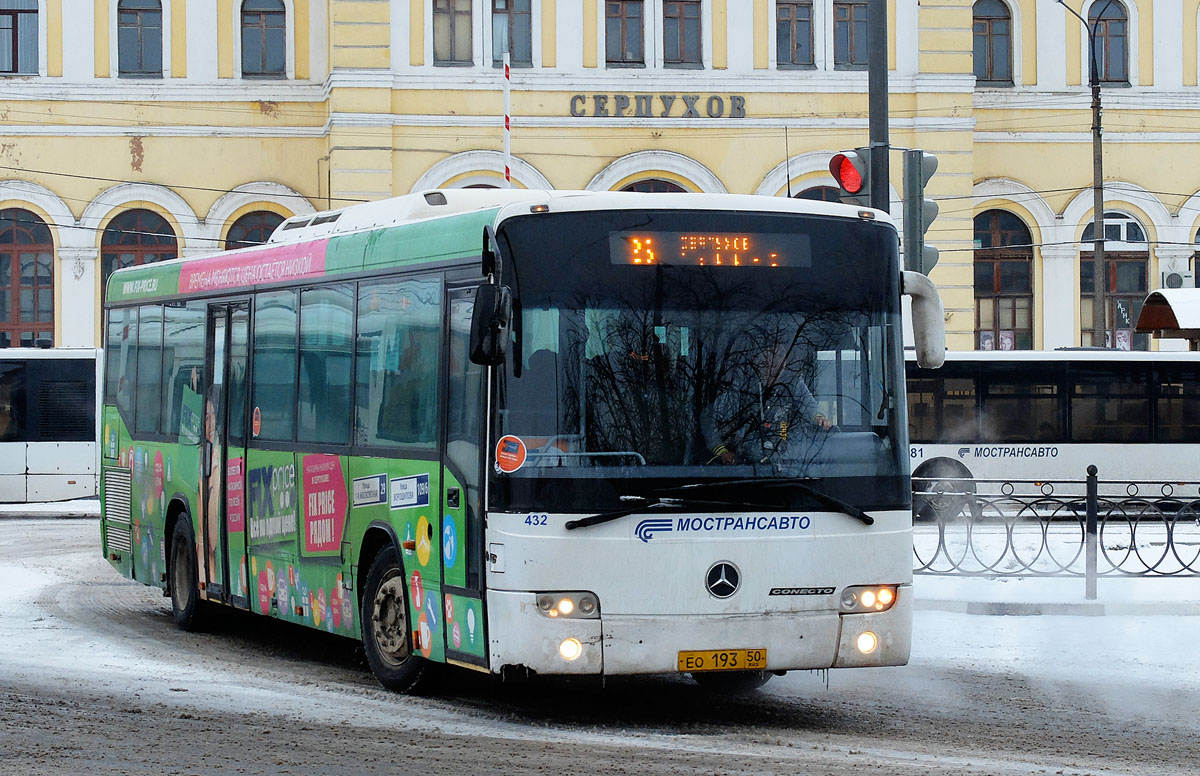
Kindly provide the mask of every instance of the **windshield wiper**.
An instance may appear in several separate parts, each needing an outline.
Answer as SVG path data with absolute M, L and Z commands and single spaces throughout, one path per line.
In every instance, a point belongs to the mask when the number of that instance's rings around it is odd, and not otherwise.
M 685 508 L 701 506 L 777 508 L 772 505 L 753 503 L 716 500 L 703 500 L 667 497 L 648 498 L 639 496 L 621 496 L 621 501 L 639 501 L 636 507 L 606 512 L 583 518 L 567 521 L 564 526 L 568 530 L 587 527 L 607 522 L 647 510 L 668 507 Z
M 753 485 L 767 487 L 794 487 L 823 506 L 842 512 L 861 521 L 866 525 L 874 525 L 875 519 L 856 506 L 814 488 L 805 482 L 805 478 L 794 477 L 768 477 L 766 478 L 731 478 L 714 480 L 668 488 L 661 492 L 684 492 L 733 485 Z

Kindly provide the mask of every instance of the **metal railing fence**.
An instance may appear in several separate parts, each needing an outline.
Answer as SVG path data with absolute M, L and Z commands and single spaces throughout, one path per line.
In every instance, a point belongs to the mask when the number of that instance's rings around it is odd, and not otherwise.
M 914 478 L 914 574 L 988 576 L 1071 576 L 1088 578 L 1088 595 L 1093 598 L 1095 577 L 1200 576 L 1200 483 L 1099 481 L 1094 465 L 1085 480 L 1059 482 L 938 478 Z

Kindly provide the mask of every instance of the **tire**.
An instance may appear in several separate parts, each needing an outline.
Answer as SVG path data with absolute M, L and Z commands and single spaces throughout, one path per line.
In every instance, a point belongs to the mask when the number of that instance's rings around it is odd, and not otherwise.
M 169 578 L 173 620 L 180 629 L 191 632 L 203 630 L 209 617 L 211 605 L 199 597 L 196 544 L 189 514 L 185 512 L 177 516 L 171 542 Z
M 417 690 L 428 673 L 429 663 L 413 650 L 411 622 L 406 595 L 406 579 L 394 546 L 388 546 L 375 557 L 368 572 L 361 604 L 360 619 L 364 649 L 371 670 L 383 687 L 396 693 L 411 693 Z
M 728 695 L 744 695 L 755 691 L 765 685 L 772 675 L 769 671 L 735 671 L 731 672 L 695 673 L 691 674 L 693 680 L 703 689 L 710 692 Z

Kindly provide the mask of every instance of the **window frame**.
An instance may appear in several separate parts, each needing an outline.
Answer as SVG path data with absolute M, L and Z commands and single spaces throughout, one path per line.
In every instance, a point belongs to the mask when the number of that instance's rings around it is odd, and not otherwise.
M 510 46 L 510 67 L 529 68 L 534 67 L 535 54 L 537 47 L 534 33 L 535 29 L 534 20 L 537 14 L 534 0 L 529 0 L 529 12 L 523 12 L 517 11 L 513 8 L 514 0 L 491 0 L 490 5 L 491 33 L 489 42 L 490 46 L 492 67 L 503 67 L 503 51 L 498 51 L 495 33 L 497 16 L 502 14 L 505 18 L 506 35 Z M 529 60 L 519 60 L 511 57 L 511 42 L 514 37 L 514 32 L 518 24 L 527 24 L 529 36 Z M 502 3 L 508 4 L 509 9 L 499 9 L 495 6 Z M 521 22 L 520 17 L 526 17 L 525 21 Z
M 157 11 L 149 8 L 122 8 L 124 4 L 138 0 L 118 0 L 113 6 L 113 15 L 112 67 L 118 78 L 145 79 L 166 78 L 170 77 L 170 35 L 165 34 L 170 28 L 169 0 L 151 0 L 158 5 Z M 143 31 L 152 27 L 142 22 L 142 15 L 158 13 L 159 62 L 157 70 L 147 69 L 144 61 L 144 40 Z M 121 63 L 121 33 L 122 29 L 137 29 L 137 59 L 140 69 L 132 70 L 124 70 Z M 121 17 L 123 13 L 136 13 L 139 22 L 134 25 L 123 24 Z
M 457 4 L 462 0 L 433 0 L 431 4 L 432 14 L 430 32 L 431 61 L 435 67 L 466 67 L 474 65 L 475 45 L 475 0 L 466 0 L 467 7 L 465 11 L 458 9 Z M 448 47 L 447 57 L 438 57 L 437 26 L 440 18 L 445 18 L 449 26 Z M 455 37 L 456 26 L 464 18 L 468 28 L 468 42 L 465 58 L 459 58 L 464 52 L 456 52 Z M 445 6 L 439 9 L 439 5 Z
M 44 20 L 35 0 L 33 8 L 21 9 L 0 9 L 0 17 L 10 17 L 12 26 L 10 30 L 11 36 L 11 46 L 12 68 L 5 70 L 0 70 L 0 76 L 37 76 L 42 74 L 41 58 L 43 53 L 42 38 L 42 31 Z M 22 70 L 20 66 L 21 52 L 30 41 L 22 38 L 21 33 L 21 17 L 32 15 L 35 19 L 32 36 L 32 44 L 34 51 L 32 70 Z
M 782 70 L 801 70 L 816 69 L 816 4 L 813 0 L 777 0 L 775 4 L 775 32 L 776 68 Z M 798 62 L 794 60 L 794 54 L 797 48 L 796 43 L 797 38 L 796 29 L 801 23 L 807 23 L 808 35 L 809 62 Z M 789 28 L 788 36 L 791 43 L 791 51 L 786 62 L 779 48 L 780 32 L 781 26 L 786 23 Z M 793 10 L 787 19 L 780 18 L 784 8 L 808 8 L 808 20 L 798 18 Z
M 1096 42 L 1098 79 L 1101 85 L 1127 86 L 1131 84 L 1131 53 L 1132 27 L 1129 8 L 1120 0 L 1097 0 L 1088 8 L 1088 25 Z M 1113 59 L 1110 55 L 1111 44 L 1116 38 L 1123 41 L 1124 54 L 1120 61 L 1122 70 L 1121 77 L 1113 77 L 1112 70 Z M 1090 49 L 1085 35 L 1085 77 L 1090 81 Z M 1100 12 L 1106 14 L 1113 8 L 1120 9 L 1121 17 L 1099 16 Z M 1123 25 L 1124 29 L 1122 33 L 1113 33 L 1109 31 L 1110 25 Z
M 975 346 L 979 350 L 1028 350 L 1034 348 L 1034 310 L 1035 302 L 1032 233 L 1022 219 L 1013 212 L 997 208 L 992 208 L 975 215 L 975 235 L 987 231 L 989 247 L 976 247 L 973 258 L 976 281 L 973 285 Z M 1003 269 L 1014 264 L 1026 265 L 1030 285 L 1027 291 L 1006 290 L 1002 286 Z M 990 291 L 981 292 L 977 284 L 979 267 L 986 263 L 992 265 L 992 283 Z M 1028 300 L 1029 327 L 1017 327 L 1019 300 Z M 999 347 L 1003 342 L 1001 331 L 1011 331 L 1013 335 L 1013 348 Z M 982 325 L 984 307 L 990 304 L 991 325 L 987 330 Z M 1007 227 L 1001 223 L 1005 216 L 1020 224 L 1021 228 Z M 1002 313 L 1010 318 L 1013 326 L 1002 326 L 1001 321 Z M 991 348 L 983 348 L 984 334 L 990 334 Z M 987 230 L 980 230 L 979 220 L 988 216 Z M 1029 347 L 1018 346 L 1022 336 L 1028 336 Z M 1013 305 L 1011 312 L 1003 310 L 1007 300 Z M 976 243 L 983 242 L 976 236 Z
M 702 0 L 662 0 L 663 67 L 673 69 L 704 69 L 704 9 Z M 675 59 L 669 58 L 668 53 L 667 22 L 669 18 L 675 19 L 677 24 L 679 57 Z M 692 18 L 687 15 L 689 9 L 694 9 L 695 41 L 694 59 L 691 52 L 687 51 L 688 27 Z M 670 10 L 676 11 L 674 15 L 668 15 Z
M 0 243 L 0 261 L 7 260 L 10 284 L 0 291 L 9 295 L 9 316 L 0 320 L 0 333 L 10 336 L 10 346 L 35 346 L 39 339 L 48 338 L 53 346 L 55 321 L 57 310 L 54 303 L 55 265 L 56 250 L 48 224 L 39 216 L 26 208 L 12 207 L 0 210 L 0 225 L 11 219 L 10 223 L 0 234 L 11 231 L 25 236 L 28 242 Z M 35 259 L 33 285 L 23 285 L 22 257 L 31 254 Z M 22 320 L 21 297 L 24 290 L 32 291 L 32 320 Z M 50 300 L 50 321 L 38 321 L 38 303 L 45 294 Z M 45 256 L 49 257 L 49 283 L 39 283 L 38 267 Z M 21 337 L 24 329 L 33 337 L 25 343 Z
M 290 40 L 289 29 L 291 21 L 286 2 L 278 0 L 278 10 L 255 10 L 247 11 L 246 4 L 251 0 L 242 0 L 240 7 L 238 31 L 239 39 L 239 71 L 242 79 L 265 80 L 289 79 L 289 44 Z M 248 71 L 245 46 L 245 35 L 248 28 L 246 20 L 247 14 L 263 16 L 261 24 L 254 25 L 252 29 L 259 29 L 262 56 L 259 63 L 264 68 L 260 71 Z M 274 29 L 278 29 L 282 40 L 283 54 L 280 68 L 276 71 L 267 69 L 266 64 L 270 32 Z M 268 16 L 281 18 L 283 23 L 279 26 L 270 26 L 267 21 Z
M 1014 71 L 1014 16 L 1010 7 L 1002 0 L 996 0 L 1005 10 L 1005 16 L 984 16 L 976 13 L 975 9 L 983 0 L 978 0 L 973 6 L 972 25 L 974 42 L 983 37 L 985 53 L 984 73 L 980 75 L 978 63 L 973 56 L 974 71 L 977 85 L 992 87 L 1013 86 L 1015 82 Z M 998 36 L 1006 39 L 1008 62 L 1008 75 L 997 74 L 995 70 L 995 50 Z M 998 33 L 993 29 L 999 21 L 1007 24 L 1007 32 Z M 984 26 L 983 30 L 978 29 L 980 24 Z
M 647 66 L 646 46 L 646 3 L 642 0 L 603 0 L 602 31 L 604 43 L 604 65 L 609 68 L 643 68 Z M 610 58 L 609 54 L 611 41 L 608 33 L 609 19 L 620 19 L 621 39 L 620 48 L 622 58 L 616 59 Z M 631 17 L 626 12 L 631 8 L 639 8 L 639 13 L 636 36 L 632 39 L 637 41 L 640 51 L 640 57 L 632 58 L 628 44 L 631 39 L 628 22 Z M 622 13 L 616 16 L 609 15 L 614 6 L 619 6 Z
M 855 28 L 860 22 L 854 9 L 861 8 L 863 16 L 861 22 L 865 34 L 869 35 L 869 7 L 866 0 L 836 0 L 833 4 L 833 61 L 835 70 L 864 70 L 868 68 L 869 43 L 865 40 L 861 42 L 864 58 L 861 62 L 854 59 L 857 39 Z M 839 28 L 845 24 L 847 28 L 847 51 L 840 53 L 838 44 L 839 36 Z M 843 9 L 849 9 L 849 18 L 845 20 L 839 19 L 839 12 Z

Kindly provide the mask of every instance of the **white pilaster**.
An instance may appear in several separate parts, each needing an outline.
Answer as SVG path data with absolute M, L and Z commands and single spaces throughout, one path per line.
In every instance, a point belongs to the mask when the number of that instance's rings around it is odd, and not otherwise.
M 1078 335 L 1075 324 L 1076 311 L 1079 306 L 1078 282 L 1076 268 L 1078 264 L 1079 251 L 1075 244 L 1043 246 L 1040 251 L 1042 260 L 1042 317 L 1043 349 L 1050 350 L 1061 347 L 1072 347 L 1078 345 Z

